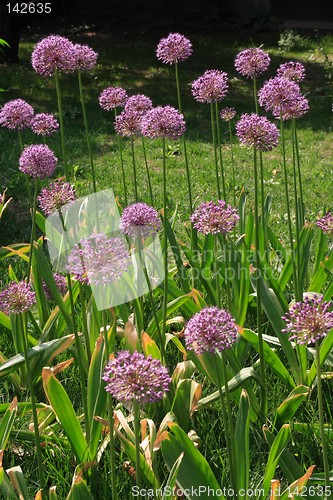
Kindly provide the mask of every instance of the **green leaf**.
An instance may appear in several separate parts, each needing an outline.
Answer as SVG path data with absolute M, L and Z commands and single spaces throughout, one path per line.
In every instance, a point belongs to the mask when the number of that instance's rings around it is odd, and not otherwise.
M 18 494 L 20 500 L 28 500 L 31 498 L 30 497 L 27 485 L 21 467 L 17 466 L 6 470 L 6 472 L 9 477 L 14 488 Z
M 56 378 L 50 368 L 46 367 L 42 372 L 43 388 L 57 418 L 61 424 L 68 439 L 79 464 L 87 459 L 87 452 L 88 446 L 82 430 L 80 422 L 76 415 L 71 402 L 66 392 L 59 381 Z
M 310 389 L 304 385 L 300 385 L 295 387 L 288 396 L 278 408 L 276 414 L 276 418 L 275 425 L 279 428 L 284 424 L 290 421 L 295 414 L 297 410 L 304 400 L 308 397 Z
M 178 275 L 181 285 L 181 287 L 184 293 L 189 293 L 190 291 L 189 279 L 187 275 L 188 271 L 184 265 L 181 255 L 179 246 L 173 230 L 167 218 L 166 218 L 165 222 L 167 231 L 167 236 L 169 240 L 171 249 L 173 253 L 174 258 L 178 271 Z
M 265 470 L 262 486 L 264 493 L 262 498 L 266 498 L 270 489 L 271 483 L 273 478 L 282 453 L 285 449 L 289 441 L 290 437 L 290 425 L 284 424 L 279 431 L 273 442 L 271 443 L 271 447 L 268 458 Z
M 161 360 L 161 355 L 160 350 L 157 345 L 155 341 L 145 332 L 143 332 L 141 337 L 142 341 L 142 347 L 145 354 L 147 356 L 151 355 L 152 357 L 156 359 Z
M 221 492 L 221 488 L 216 479 L 207 461 L 184 431 L 175 423 L 169 422 L 168 424 L 171 432 L 164 431 L 162 438 L 161 447 L 164 460 L 170 471 L 174 464 L 181 454 L 184 453 L 184 456 L 179 467 L 178 472 L 177 482 L 183 490 L 189 489 L 188 499 L 192 499 L 197 498 L 198 494 L 191 495 L 191 491 L 198 492 L 208 491 L 208 489 L 213 490 L 212 495 L 216 498 L 225 499 Z
M 2 457 L 3 453 L 4 452 L 0 451 L 0 490 L 3 494 L 3 498 L 7 500 L 17 500 L 17 494 L 16 494 L 14 489 L 11 484 L 11 483 L 2 466 Z
M 331 330 L 323 340 L 321 343 L 320 348 L 320 365 L 323 366 L 323 364 L 329 355 L 333 348 L 333 330 Z M 317 375 L 317 369 L 315 361 L 312 364 L 307 377 L 307 382 L 310 387 L 313 383 Z
M 84 480 L 81 476 L 82 475 L 74 475 L 72 485 L 69 493 L 66 499 L 67 500 L 94 500 L 94 498 L 90 492 L 85 481 Z
M 248 395 L 245 390 L 242 390 L 234 433 L 234 451 L 235 449 L 234 466 L 238 490 L 248 491 L 249 485 L 250 457 L 249 437 L 250 419 L 250 401 Z M 247 500 L 247 492 L 243 498 Z
M 7 317 L 1 310 L 0 313 L 0 324 L 6 328 L 6 329 L 11 330 L 11 325 L 9 317 Z
M 165 493 L 163 495 L 162 500 L 172 500 L 174 499 L 173 488 L 175 487 L 177 479 L 178 472 L 183 458 L 185 453 L 181 453 L 180 455 L 175 462 L 171 469 L 164 489 Z M 170 492 L 169 494 L 166 492 Z
M 16 397 L 15 397 L 5 413 L 0 423 L 0 450 L 4 450 L 6 446 L 9 436 L 15 420 L 17 414 L 18 402 Z
M 181 379 L 177 385 L 172 405 L 171 410 L 175 415 L 181 427 L 186 431 L 188 431 L 190 426 L 192 414 L 201 395 L 202 390 L 201 385 L 194 380 L 190 379 Z

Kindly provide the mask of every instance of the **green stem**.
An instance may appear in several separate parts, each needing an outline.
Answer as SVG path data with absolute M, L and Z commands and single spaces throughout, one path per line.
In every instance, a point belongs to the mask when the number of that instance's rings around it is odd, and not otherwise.
M 137 402 L 133 400 L 132 402 L 133 408 L 134 425 L 135 445 L 135 452 L 136 474 L 136 485 L 139 491 L 141 488 L 141 480 L 140 457 L 140 422 L 139 407 Z M 142 498 L 141 496 L 140 494 L 140 498 Z
M 255 218 L 255 262 L 256 266 L 255 277 L 256 281 L 257 313 L 257 330 L 259 351 L 260 365 L 261 396 L 261 411 L 264 417 L 267 413 L 267 394 L 266 389 L 265 366 L 265 362 L 263 342 L 262 321 L 261 283 L 261 266 L 259 249 L 260 251 L 259 222 L 259 204 L 258 181 L 257 154 L 256 148 L 254 148 L 254 188 L 255 194 L 254 206 Z
M 27 281 L 29 284 L 30 278 L 30 273 L 32 262 L 33 250 L 33 246 L 35 237 L 36 229 L 36 213 L 37 203 L 38 183 L 38 179 L 36 176 L 34 184 L 34 193 L 32 209 L 32 223 L 30 239 L 30 248 L 28 266 Z
M 144 159 L 147 177 L 149 190 L 150 197 L 150 201 L 152 206 L 154 205 L 154 201 L 152 187 L 150 175 L 148 162 L 147 159 L 146 149 L 144 136 L 142 136 L 142 144 Z
M 222 186 L 223 200 L 227 201 L 226 193 L 225 178 L 224 165 L 222 151 L 221 137 L 220 130 L 220 123 L 218 107 L 218 102 L 216 102 L 215 105 L 215 118 L 216 122 L 217 138 L 218 145 L 221 170 Z
M 119 153 L 121 168 L 123 185 L 124 195 L 125 204 L 127 207 L 128 202 L 127 189 L 126 182 L 126 178 L 125 174 L 123 157 L 122 144 L 121 138 L 119 134 L 117 134 L 118 144 Z M 114 110 L 115 120 L 117 117 L 117 112 L 115 107 Z
M 229 259 L 229 248 L 228 241 L 226 235 L 223 235 L 223 246 L 221 246 L 223 253 L 225 253 L 225 280 L 227 293 L 228 301 L 228 306 L 230 312 L 232 308 L 232 297 L 230 283 L 228 277 L 228 271 L 230 262 Z
M 214 234 L 214 272 L 215 278 L 216 294 L 217 300 L 216 298 L 217 306 L 217 307 L 221 307 L 221 296 L 220 283 L 220 279 L 218 265 L 218 236 Z
M 136 164 L 135 160 L 134 141 L 133 136 L 131 136 L 131 152 L 132 158 L 133 172 L 134 188 L 135 194 L 135 198 L 136 204 L 138 201 L 138 196 L 137 179 Z
M 86 111 L 84 97 L 83 93 L 82 78 L 80 69 L 78 69 L 78 78 L 79 86 L 80 98 L 82 109 L 82 113 L 84 122 L 86 139 L 89 157 L 91 169 L 92 178 L 93 186 L 93 190 L 96 194 L 97 189 L 96 186 L 96 182 L 94 164 L 91 146 L 91 142 L 90 137 L 88 121 Z
M 268 257 L 268 220 L 266 220 L 265 207 L 265 203 L 264 180 L 264 173 L 263 160 L 262 151 L 259 151 L 260 169 L 260 177 L 261 199 L 261 214 L 262 220 L 261 220 L 264 238 L 264 249 L 263 255 Z
M 26 335 L 26 331 L 24 326 L 23 319 L 22 315 L 20 313 L 18 320 L 20 326 L 23 343 L 25 364 L 26 365 L 28 380 L 29 385 L 33 419 L 34 431 L 36 450 L 38 469 L 38 473 L 40 485 L 40 489 L 42 490 L 42 500 L 46 499 L 45 486 L 45 482 L 43 464 L 39 431 L 38 423 L 38 419 L 35 396 L 31 370 L 30 371 L 29 363 L 28 348 Z
M 164 285 L 163 308 L 162 331 L 162 335 L 166 335 L 167 302 L 168 304 L 168 250 L 167 227 L 167 202 L 166 179 L 166 154 L 165 139 L 163 136 L 162 141 L 163 167 L 163 212 L 164 232 L 163 236 L 164 240 Z
M 299 186 L 300 206 L 300 227 L 303 227 L 305 218 L 304 209 L 303 189 L 302 184 L 301 168 L 300 161 L 299 146 L 298 141 L 297 130 L 296 121 L 294 117 L 292 120 L 293 135 L 295 147 L 297 165 L 298 177 Z
M 109 427 L 110 445 L 110 453 L 111 475 L 111 485 L 112 499 L 115 500 L 117 499 L 116 476 L 116 469 L 115 450 L 114 427 L 114 420 L 112 403 L 111 394 L 109 393 L 107 394 L 108 408 Z M 104 337 L 105 353 L 105 360 L 106 364 L 108 363 L 110 354 L 109 349 L 109 342 L 107 328 L 107 317 L 106 310 L 102 310 L 103 326 Z
M 90 340 L 89 336 L 87 318 L 86 309 L 85 296 L 83 286 L 81 282 L 79 280 L 79 288 L 81 307 L 82 318 L 83 330 L 85 341 L 88 360 L 88 366 L 90 366 L 91 356 Z
M 65 171 L 66 181 L 69 181 L 69 177 L 70 178 L 68 169 L 66 153 L 65 144 L 64 123 L 63 116 L 62 101 L 60 87 L 59 77 L 59 73 L 57 69 L 55 71 L 55 80 L 57 99 L 59 116 L 60 128 L 61 145 L 63 162 Z
M 324 467 L 325 486 L 330 487 L 330 469 L 329 465 L 327 444 L 324 427 L 323 403 L 322 392 L 321 374 L 320 353 L 320 347 L 318 339 L 315 343 L 316 358 L 317 378 L 317 388 L 319 417 L 320 433 L 322 446 Z M 329 499 L 332 495 L 328 495 Z M 324 498 L 327 498 L 326 494 Z
M 300 218 L 299 205 L 297 183 L 296 156 L 293 126 L 292 128 L 292 139 L 293 161 L 293 184 L 294 190 L 295 212 L 296 234 L 296 258 L 297 280 L 297 287 L 295 291 L 297 290 L 297 296 L 295 295 L 295 301 L 301 301 L 303 296 L 302 287 L 301 267 L 300 244 Z
M 210 103 L 211 117 L 212 136 L 213 142 L 214 155 L 215 165 L 216 182 L 217 186 L 217 190 L 218 198 L 221 199 L 221 195 L 219 178 L 218 161 L 216 143 L 216 131 L 214 113 L 214 102 Z
M 258 102 L 257 87 L 257 83 L 255 75 L 253 78 L 253 91 L 254 95 L 255 109 L 256 114 L 259 114 L 259 106 Z
M 229 128 L 229 135 L 230 145 L 231 159 L 232 169 L 233 189 L 233 201 L 235 207 L 236 205 L 236 195 L 235 188 L 236 184 L 235 177 L 235 170 L 233 146 L 233 138 L 232 133 L 231 122 L 230 121 L 228 122 Z

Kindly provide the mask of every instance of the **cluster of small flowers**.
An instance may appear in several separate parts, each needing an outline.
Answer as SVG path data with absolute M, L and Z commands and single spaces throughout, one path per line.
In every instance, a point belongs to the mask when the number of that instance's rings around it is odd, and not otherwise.
M 293 118 L 300 118 L 308 111 L 309 107 L 308 100 L 301 94 L 301 90 L 298 84 L 294 81 L 289 80 L 284 77 L 277 76 L 266 81 L 258 93 L 259 103 L 266 111 L 271 111 L 274 117 L 286 120 Z
M 36 301 L 36 297 L 35 292 L 31 289 L 31 285 L 25 281 L 17 282 L 12 281 L 7 288 L 0 292 L 0 309 L 3 313 L 7 315 L 24 313 L 31 309 L 35 305 Z
M 269 151 L 278 144 L 279 131 L 276 125 L 272 123 L 265 117 L 254 114 L 243 114 L 236 125 L 236 133 L 241 143 L 247 146 L 252 146 L 261 151 Z
M 63 295 L 66 293 L 67 289 L 67 285 L 66 278 L 62 275 L 58 273 L 54 273 L 53 276 L 57 288 L 60 294 Z M 50 301 L 54 300 L 53 299 L 53 295 L 51 291 L 45 282 L 43 282 L 43 289 L 47 299 Z
M 61 180 L 57 180 L 51 183 L 48 187 L 42 189 L 38 198 L 39 203 L 41 208 L 46 215 L 50 215 L 56 211 L 60 211 L 61 209 L 69 207 L 76 199 L 74 187 L 69 183 Z
M 136 203 L 126 207 L 123 212 L 120 221 L 120 229 L 127 235 L 133 238 L 137 237 L 146 238 L 155 234 L 161 229 L 161 221 L 157 211 L 152 207 L 144 203 Z
M 326 234 L 333 236 L 333 215 L 331 212 L 327 212 L 323 217 L 317 220 L 316 225 Z
M 228 91 L 228 79 L 227 75 L 224 71 L 214 70 L 207 70 L 204 74 L 192 83 L 192 94 L 195 99 L 199 102 L 206 103 L 211 103 L 220 102 L 226 95 Z
M 268 68 L 271 60 L 268 54 L 260 48 L 250 48 L 242 51 L 236 56 L 235 63 L 235 67 L 238 72 L 244 76 L 249 78 L 253 78 L 258 76 L 265 72 Z
M 206 203 L 202 203 L 191 216 L 191 221 L 199 233 L 206 234 L 227 234 L 233 230 L 239 218 L 237 210 L 229 205 L 223 200 L 218 200 L 217 205 L 212 201 Z
M 32 145 L 25 147 L 20 157 L 19 162 L 19 169 L 24 173 L 34 178 L 39 178 L 44 179 L 44 178 L 52 176 L 56 166 L 57 160 L 52 150 L 46 145 L 41 145 Z

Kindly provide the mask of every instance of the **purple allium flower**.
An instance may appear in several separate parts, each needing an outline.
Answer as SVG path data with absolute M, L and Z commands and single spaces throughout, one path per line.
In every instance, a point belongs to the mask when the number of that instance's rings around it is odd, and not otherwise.
M 128 95 L 124 89 L 120 87 L 108 87 L 102 91 L 99 97 L 99 103 L 102 109 L 109 111 L 117 107 L 123 107 L 128 99 Z
M 291 62 L 284 63 L 280 65 L 277 71 L 277 76 L 280 77 L 286 78 L 286 79 L 291 81 L 300 82 L 304 80 L 305 76 L 305 69 L 302 63 L 298 62 L 290 61 Z
M 260 48 L 250 48 L 242 51 L 238 53 L 235 59 L 235 67 L 238 72 L 244 76 L 249 78 L 253 78 L 258 76 L 265 72 L 268 68 L 271 60 L 268 54 Z
M 226 107 L 222 109 L 220 113 L 220 116 L 223 121 L 230 121 L 236 116 L 236 112 L 235 108 L 231 107 Z
M 36 302 L 35 294 L 32 290 L 30 284 L 24 281 L 19 282 L 11 282 L 7 288 L 0 292 L 0 310 L 6 315 L 23 313 L 29 310 Z
M 323 217 L 317 220 L 316 225 L 326 234 L 333 236 L 333 214 L 329 212 L 327 212 Z
M 52 150 L 48 146 L 44 145 L 31 145 L 24 148 L 19 160 L 19 170 L 20 170 L 27 175 L 29 175 L 34 178 L 38 177 L 42 179 L 52 176 L 56 166 L 57 160 Z
M 61 295 L 65 294 L 67 290 L 67 285 L 66 278 L 62 275 L 58 273 L 54 273 L 53 276 L 56 285 Z M 43 289 L 46 296 L 49 301 L 53 301 L 53 297 L 52 293 L 44 281 L 43 284 Z
M 152 139 L 161 138 L 167 138 L 172 140 L 176 140 L 185 133 L 186 127 L 183 115 L 172 106 L 159 106 L 152 109 L 145 114 L 142 119 L 142 134 Z
M 267 118 L 254 113 L 252 114 L 243 114 L 236 125 L 236 134 L 239 140 L 243 145 L 252 146 L 261 151 L 269 151 L 278 144 L 278 138 L 279 134 L 278 129 L 275 124 L 271 123 Z
M 144 238 L 155 234 L 161 229 L 161 221 L 158 212 L 152 207 L 146 204 L 147 203 L 135 203 L 125 208 L 120 219 L 120 229 L 126 234 L 131 237 L 140 237 Z
M 141 405 L 148 403 L 153 403 L 162 399 L 165 392 L 168 391 L 171 380 L 166 367 L 162 365 L 161 361 L 150 356 L 146 357 L 142 354 L 136 351 L 132 354 L 127 350 L 118 352 L 117 356 L 112 359 L 105 368 L 103 380 L 107 383 L 105 389 L 115 398 L 123 403 L 127 403 L 135 402 Z
M 32 119 L 30 125 L 31 129 L 35 134 L 44 136 L 51 135 L 56 132 L 59 127 L 59 124 L 55 117 L 51 114 L 44 113 L 40 113 L 35 115 Z
M 229 205 L 223 200 L 218 200 L 217 205 L 212 201 L 206 203 L 202 203 L 191 216 L 191 221 L 199 233 L 206 234 L 215 234 L 219 233 L 226 234 L 233 230 L 239 218 L 237 210 Z
M 129 110 L 134 111 L 136 111 L 144 114 L 152 108 L 152 100 L 148 97 L 143 94 L 135 94 L 137 95 L 130 96 L 127 100 L 125 106 L 125 111 Z
M 317 297 L 312 297 L 306 296 L 303 302 L 295 302 L 290 308 L 289 312 L 281 318 L 286 321 L 286 329 L 282 330 L 283 332 L 292 334 L 288 339 L 293 340 L 298 344 L 310 344 L 315 342 L 321 338 L 326 336 L 329 331 L 333 328 L 333 312 L 329 310 L 332 306 L 332 302 L 323 301 L 323 297 L 321 295 Z
M 122 239 L 117 237 L 109 238 L 103 233 L 92 234 L 88 237 L 81 239 L 79 243 L 74 246 L 68 258 L 68 262 L 66 267 L 67 271 L 74 275 L 80 281 L 87 284 L 92 284 L 96 285 L 109 284 L 119 279 L 127 270 L 131 262 L 127 248 Z
M 98 54 L 92 49 L 88 45 L 74 44 L 74 48 L 76 60 L 76 64 L 75 69 L 83 71 L 91 71 L 95 67 L 97 60 Z
M 61 73 L 69 73 L 74 71 L 76 67 L 76 58 L 74 44 L 64 37 L 57 35 L 50 35 L 40 41 L 35 47 L 32 53 L 32 65 L 35 71 L 42 76 L 53 76 L 57 70 Z
M 192 94 L 195 99 L 199 102 L 204 103 L 212 103 L 221 101 L 226 95 L 228 91 L 228 79 L 227 75 L 224 71 L 214 70 L 207 70 L 204 74 L 192 83 Z
M 222 351 L 232 347 L 237 338 L 238 328 L 232 316 L 229 312 L 214 306 L 204 308 L 193 316 L 188 322 L 185 329 L 184 334 L 185 343 L 188 350 L 192 350 L 197 354 L 202 354 L 208 352 Z
M 266 111 L 271 111 L 274 117 L 286 119 L 292 117 L 300 116 L 306 112 L 308 108 L 307 100 L 302 96 L 300 88 L 297 83 L 282 77 L 275 77 L 266 81 L 258 93 L 259 103 Z
M 43 188 L 38 198 L 39 203 L 41 208 L 46 215 L 49 215 L 61 209 L 66 205 L 72 204 L 76 199 L 74 187 L 68 182 L 65 182 L 61 180 L 56 180 L 51 183 L 47 188 Z
M 179 33 L 171 33 L 165 38 L 161 39 L 157 47 L 156 54 L 158 59 L 167 64 L 173 64 L 184 61 L 191 56 L 193 51 L 192 44 L 189 39 Z
M 125 110 L 116 117 L 115 121 L 114 126 L 116 133 L 122 136 L 129 137 L 136 135 L 141 135 L 141 123 L 143 114 L 137 111 L 131 110 Z
M 16 99 L 8 102 L 0 109 L 0 125 L 5 127 L 11 129 L 21 130 L 29 127 L 34 114 L 33 108 L 27 102 L 22 99 Z

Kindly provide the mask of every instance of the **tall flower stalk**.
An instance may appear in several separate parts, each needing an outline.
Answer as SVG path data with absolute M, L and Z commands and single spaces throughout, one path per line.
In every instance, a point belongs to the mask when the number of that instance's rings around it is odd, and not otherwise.
M 235 187 L 236 189 L 235 172 L 235 165 L 233 145 L 233 139 L 232 128 L 231 124 L 233 119 L 236 115 L 236 110 L 231 107 L 226 107 L 221 110 L 220 116 L 223 121 L 228 123 L 229 139 L 230 153 L 231 158 L 232 174 L 232 182 L 233 200 L 233 204 L 236 205 L 236 194 Z

